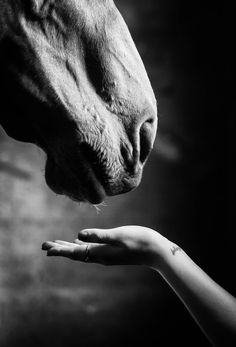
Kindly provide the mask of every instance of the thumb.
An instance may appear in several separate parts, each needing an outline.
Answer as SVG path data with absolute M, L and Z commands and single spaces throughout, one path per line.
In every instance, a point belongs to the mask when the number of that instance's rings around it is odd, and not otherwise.
M 84 229 L 78 233 L 78 239 L 85 242 L 95 243 L 102 244 L 115 244 L 120 243 L 120 240 L 118 232 L 114 229 Z

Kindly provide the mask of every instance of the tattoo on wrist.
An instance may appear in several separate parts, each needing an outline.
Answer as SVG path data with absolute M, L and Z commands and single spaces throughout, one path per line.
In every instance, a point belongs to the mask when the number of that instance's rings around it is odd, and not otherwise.
M 176 255 L 174 254 L 178 251 L 180 251 L 181 253 L 182 249 L 178 246 L 172 246 L 171 251 L 174 256 Z

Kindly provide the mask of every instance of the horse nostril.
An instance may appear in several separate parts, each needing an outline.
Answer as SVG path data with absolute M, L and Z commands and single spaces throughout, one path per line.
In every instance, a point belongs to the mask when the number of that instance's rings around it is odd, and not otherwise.
M 143 123 L 140 129 L 140 134 L 139 132 L 140 140 L 140 152 L 139 159 L 141 164 L 144 164 L 148 157 L 152 149 L 153 145 L 154 138 L 155 134 L 154 132 L 155 128 L 154 123 L 154 119 L 152 118 L 150 118 Z
M 146 120 L 141 125 L 132 128 L 132 134 L 127 142 L 122 142 L 120 150 L 121 158 L 122 156 L 127 172 L 131 175 L 136 175 L 140 170 L 145 163 L 152 149 L 155 138 L 157 126 L 157 123 L 154 117 Z

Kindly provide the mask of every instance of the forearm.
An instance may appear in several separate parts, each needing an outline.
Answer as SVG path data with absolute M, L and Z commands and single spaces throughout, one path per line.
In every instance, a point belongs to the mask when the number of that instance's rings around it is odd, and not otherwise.
M 186 253 L 177 246 L 170 243 L 167 248 L 163 260 L 159 266 L 158 271 L 169 284 L 180 298 L 200 327 L 204 332 L 212 343 L 217 346 L 236 346 L 236 299 L 216 283 L 205 273 L 188 257 Z

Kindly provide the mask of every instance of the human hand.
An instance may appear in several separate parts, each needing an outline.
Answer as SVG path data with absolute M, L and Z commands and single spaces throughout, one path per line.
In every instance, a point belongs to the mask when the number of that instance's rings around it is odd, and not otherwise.
M 42 249 L 46 251 L 48 256 L 61 256 L 80 261 L 92 263 L 97 263 L 105 265 L 142 265 L 159 268 L 164 257 L 167 248 L 169 248 L 172 243 L 156 231 L 145 227 L 137 226 L 126 226 L 112 229 L 88 229 L 80 231 L 77 239 L 73 243 L 57 240 L 53 242 L 49 241 L 45 242 L 42 246 Z

